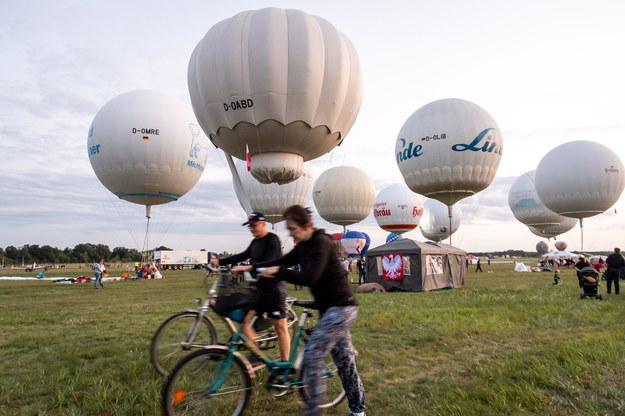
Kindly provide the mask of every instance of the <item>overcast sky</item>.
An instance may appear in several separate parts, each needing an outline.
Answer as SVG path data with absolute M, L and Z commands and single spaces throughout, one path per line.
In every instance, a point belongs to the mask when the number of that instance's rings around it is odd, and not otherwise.
M 329 167 L 343 165 L 357 166 L 369 173 L 378 191 L 385 185 L 403 181 L 394 159 L 395 140 L 405 120 L 421 106 L 441 98 L 462 98 L 480 105 L 494 117 L 503 132 L 504 152 L 495 180 L 489 188 L 460 203 L 465 215 L 452 243 L 469 252 L 514 249 L 533 250 L 540 239 L 514 218 L 506 202 L 510 186 L 518 176 L 535 168 L 546 153 L 558 145 L 571 140 L 593 140 L 620 151 L 625 135 L 625 28 L 625 1 L 529 0 L 522 2 L 473 0 L 363 2 L 359 1 L 160 1 L 0 0 L 0 158 L 0 190 L 0 247 L 36 244 L 65 248 L 88 242 L 142 249 L 145 231 L 144 208 L 116 198 L 99 183 L 89 163 L 86 145 L 88 129 L 97 111 L 109 100 L 132 89 L 152 89 L 169 93 L 191 106 L 186 83 L 187 66 L 192 49 L 214 24 L 245 10 L 267 7 L 295 8 L 325 18 L 351 39 L 360 57 L 364 78 L 364 96 L 360 114 L 342 146 L 313 164 L 316 176 Z M 216 149 L 211 149 L 207 169 L 194 189 L 178 201 L 154 207 L 149 244 L 190 250 L 239 251 L 249 244 L 249 232 L 240 225 L 246 217 L 235 196 L 228 167 Z M 584 250 L 607 250 L 625 243 L 622 198 L 612 210 L 584 221 Z M 383 243 L 386 235 L 371 216 L 349 228 L 369 233 L 375 246 Z M 559 236 L 575 251 L 581 248 L 580 228 Z M 316 224 L 333 233 L 342 229 L 318 218 Z M 423 241 L 420 230 L 414 230 L 405 236 Z M 277 228 L 281 239 L 287 239 L 282 227 Z

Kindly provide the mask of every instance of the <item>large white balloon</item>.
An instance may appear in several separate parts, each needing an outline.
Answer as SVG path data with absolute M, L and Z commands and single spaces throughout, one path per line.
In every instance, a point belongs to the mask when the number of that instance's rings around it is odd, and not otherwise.
M 274 224 L 282 221 L 282 214 L 286 208 L 292 205 L 301 205 L 305 206 L 311 193 L 313 182 L 313 175 L 309 163 L 304 164 L 302 175 L 296 180 L 287 184 L 279 185 L 275 183 L 263 184 L 257 181 L 247 169 L 246 163 L 242 161 L 237 161 L 236 166 L 243 188 L 242 190 L 235 186 L 235 193 L 245 211 L 245 205 L 243 201 L 249 200 L 252 211 L 260 212 L 264 214 L 268 222 Z
M 546 154 L 540 162 L 536 170 L 536 192 L 546 207 L 559 214 L 568 217 L 581 219 L 599 214 L 610 208 L 619 198 L 625 185 L 625 170 L 622 162 L 616 153 L 604 145 L 590 141 L 571 141 L 558 146 Z
M 272 8 L 265 9 L 242 12 L 213 26 L 195 48 L 189 62 L 188 83 L 193 108 L 201 126 L 216 146 L 239 159 L 246 159 L 246 145 L 252 156 L 252 175 L 262 182 L 288 183 L 301 175 L 303 162 L 323 155 L 341 143 L 355 121 L 362 101 L 362 76 L 357 54 L 350 40 L 326 20 L 297 10 Z
M 549 209 L 544 205 L 536 192 L 535 183 L 535 171 L 529 171 L 518 177 L 514 182 L 510 188 L 508 196 L 508 201 L 510 209 L 517 220 L 526 225 L 540 228 L 553 225 L 557 225 L 563 222 L 567 217 L 557 214 Z
M 425 105 L 412 114 L 406 121 L 400 131 L 396 143 L 396 161 L 406 183 L 414 192 L 436 199 L 449 206 L 488 187 L 493 180 L 501 158 L 503 142 L 500 130 L 494 119 L 483 109 L 477 105 L 463 99 L 442 99 Z
M 447 238 L 458 230 L 462 220 L 462 212 L 459 206 L 456 204 L 452 206 L 451 230 L 448 208 L 446 205 L 434 199 L 428 198 L 424 203 L 424 211 L 420 222 L 420 226 L 422 234 L 426 239 L 439 242 Z
M 208 140 L 201 130 L 188 106 L 165 93 L 149 90 L 136 90 L 119 95 L 104 105 L 96 115 L 89 130 L 87 144 L 89 159 L 97 177 L 106 188 L 120 198 L 131 202 L 148 206 L 167 203 L 178 199 L 192 188 L 197 182 L 205 169 L 208 147 Z
M 345 226 L 356 223 L 366 218 L 371 211 L 375 196 L 375 188 L 373 182 L 365 172 L 360 169 L 349 166 L 339 166 L 324 171 L 315 182 L 313 186 L 313 201 L 320 216 L 327 221 L 334 224 Z
M 389 232 L 400 234 L 410 231 L 417 227 L 423 213 L 423 205 L 418 195 L 414 193 L 404 184 L 400 183 L 387 186 L 378 193 L 373 206 L 373 214 L 376 221 L 381 228 Z
M 529 230 L 534 234 L 541 237 L 546 238 L 553 238 L 558 236 L 569 231 L 574 228 L 578 221 L 577 219 L 564 217 L 564 220 L 560 224 L 556 225 L 541 226 L 539 227 L 532 226 L 528 226 Z

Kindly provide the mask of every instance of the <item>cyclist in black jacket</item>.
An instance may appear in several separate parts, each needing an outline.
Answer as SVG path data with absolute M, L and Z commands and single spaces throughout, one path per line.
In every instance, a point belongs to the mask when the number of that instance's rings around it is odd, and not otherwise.
M 304 415 L 315 416 L 321 412 L 318 406 L 325 390 L 322 379 L 323 373 L 323 358 L 331 352 L 348 399 L 351 415 L 358 416 L 364 415 L 365 403 L 365 395 L 364 388 L 356 367 L 354 351 L 351 340 L 350 328 L 357 316 L 358 309 L 356 300 L 347 277 L 347 272 L 341 265 L 335 250 L 332 238 L 322 230 L 314 229 L 309 210 L 297 204 L 286 209 L 283 215 L 288 229 L 296 244 L 293 250 L 278 260 L 257 263 L 252 266 L 236 266 L 233 270 L 248 270 L 266 267 L 261 273 L 262 276 L 310 287 L 320 311 L 320 319 L 305 348 L 303 363 L 304 376 L 309 394 Z M 301 265 L 301 271 L 290 270 L 285 266 Z
M 260 278 L 256 283 L 257 289 L 255 303 L 244 319 L 244 326 L 243 331 L 247 338 L 253 341 L 256 337 L 256 333 L 250 323 L 255 316 L 266 312 L 273 323 L 278 338 L 281 360 L 288 361 L 290 346 L 290 336 L 286 320 L 286 306 L 285 302 L 287 293 L 286 282 L 273 279 Z M 248 226 L 254 238 L 248 247 L 244 252 L 226 258 L 210 261 L 215 268 L 220 264 L 225 265 L 236 264 L 249 259 L 250 264 L 254 265 L 260 262 L 278 259 L 281 255 L 281 246 L 279 238 L 266 228 L 266 218 L 262 213 L 254 212 L 248 216 L 248 220 L 243 225 Z

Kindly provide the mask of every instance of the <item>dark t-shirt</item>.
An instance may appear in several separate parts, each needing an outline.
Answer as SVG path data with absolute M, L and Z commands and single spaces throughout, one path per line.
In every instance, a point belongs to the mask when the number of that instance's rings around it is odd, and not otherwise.
M 255 265 L 261 262 L 271 261 L 280 258 L 281 254 L 281 247 L 279 238 L 274 234 L 270 232 L 263 237 L 253 239 L 247 249 L 243 252 L 226 258 L 220 259 L 220 264 L 227 265 L 234 264 L 249 260 L 250 264 Z M 280 283 L 278 279 L 270 279 L 260 278 L 257 283 L 258 289 L 267 290 L 274 288 Z

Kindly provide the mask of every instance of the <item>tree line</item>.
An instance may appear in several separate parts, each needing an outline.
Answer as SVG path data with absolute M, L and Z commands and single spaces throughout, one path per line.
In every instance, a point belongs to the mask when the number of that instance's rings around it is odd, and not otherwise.
M 25 245 L 21 247 L 8 246 L 5 248 L 0 248 L 0 264 L 11 265 L 33 264 L 31 263 L 44 264 L 83 263 L 91 263 L 102 259 L 107 262 L 137 262 L 142 260 L 142 253 L 136 249 L 121 247 L 116 247 L 111 250 L 108 245 L 101 244 L 81 243 L 72 248 L 61 249 L 47 245 Z M 172 250 L 166 247 L 162 246 L 153 250 Z

